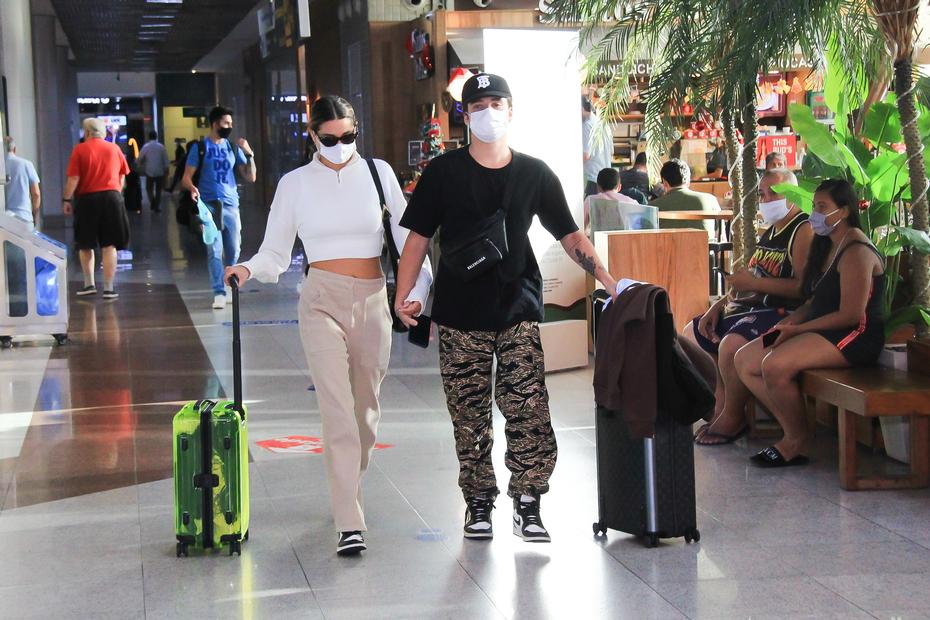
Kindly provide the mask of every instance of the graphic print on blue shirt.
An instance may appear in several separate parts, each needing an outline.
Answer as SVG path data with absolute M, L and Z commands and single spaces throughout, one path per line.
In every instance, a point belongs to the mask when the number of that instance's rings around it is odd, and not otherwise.
M 198 187 L 201 194 L 201 199 L 207 202 L 218 200 L 229 206 L 238 206 L 239 200 L 234 169 L 235 165 L 242 165 L 247 163 L 244 154 L 240 148 L 235 147 L 227 140 L 222 140 L 218 144 L 207 138 L 205 142 L 204 164 L 201 169 Z M 199 148 L 192 148 L 186 164 L 196 168 L 199 162 Z

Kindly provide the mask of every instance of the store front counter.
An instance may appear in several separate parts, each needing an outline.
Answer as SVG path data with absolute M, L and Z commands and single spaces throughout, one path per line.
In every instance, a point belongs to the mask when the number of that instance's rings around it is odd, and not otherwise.
M 608 231 L 595 233 L 595 247 L 599 257 L 613 276 L 617 278 L 628 278 L 661 286 L 668 291 L 677 329 L 680 329 L 694 317 L 705 312 L 709 306 L 708 283 L 709 279 L 708 238 L 704 231 L 681 229 L 662 230 Z

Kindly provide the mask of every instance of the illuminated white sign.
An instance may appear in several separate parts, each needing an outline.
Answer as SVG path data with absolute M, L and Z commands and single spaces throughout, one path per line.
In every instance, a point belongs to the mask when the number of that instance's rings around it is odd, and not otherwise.
M 105 105 L 110 103 L 110 98 L 108 97 L 98 98 L 100 97 L 80 97 L 76 99 L 78 104 L 103 104 Z

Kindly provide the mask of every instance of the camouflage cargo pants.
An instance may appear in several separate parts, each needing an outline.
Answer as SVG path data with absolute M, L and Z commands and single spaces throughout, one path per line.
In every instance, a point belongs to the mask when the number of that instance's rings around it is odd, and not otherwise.
M 439 328 L 440 368 L 449 411 L 453 422 L 456 448 L 460 466 L 459 484 L 466 498 L 478 495 L 497 496 L 498 491 L 491 455 L 493 440 L 491 397 L 492 364 L 496 355 L 498 361 L 494 392 L 496 402 L 506 421 L 505 428 L 507 447 L 505 462 L 511 473 L 508 495 L 545 493 L 556 462 L 557 452 L 556 440 L 551 424 L 538 323 L 524 322 L 500 332 L 462 331 L 444 327 Z

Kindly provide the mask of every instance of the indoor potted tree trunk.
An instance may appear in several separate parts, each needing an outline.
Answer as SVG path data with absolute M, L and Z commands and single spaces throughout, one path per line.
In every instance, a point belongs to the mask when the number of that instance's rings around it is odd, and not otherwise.
M 886 39 L 894 49 L 894 87 L 908 161 L 908 169 L 911 192 L 911 227 L 918 232 L 928 232 L 928 204 L 927 199 L 928 183 L 918 125 L 918 113 L 912 78 L 915 31 L 920 0 L 872 0 L 875 18 Z M 910 270 L 911 283 L 915 294 L 915 304 L 925 307 L 930 306 L 930 266 L 927 255 L 912 251 Z M 917 323 L 917 337 L 925 341 L 922 347 L 914 345 L 914 351 L 930 351 L 930 345 L 926 341 L 930 333 L 926 324 Z

